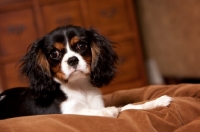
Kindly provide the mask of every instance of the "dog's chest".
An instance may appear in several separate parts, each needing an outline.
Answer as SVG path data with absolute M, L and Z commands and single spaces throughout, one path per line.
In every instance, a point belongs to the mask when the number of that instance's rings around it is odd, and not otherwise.
M 68 99 L 61 104 L 61 109 L 62 113 L 67 114 L 76 114 L 76 112 L 81 110 L 82 109 L 86 109 L 90 108 L 95 109 L 100 109 L 104 107 L 103 101 L 102 100 L 102 96 L 100 92 L 97 88 L 83 87 L 74 89 L 64 86 L 65 87 L 61 87 L 61 90 L 66 94 L 67 98 Z

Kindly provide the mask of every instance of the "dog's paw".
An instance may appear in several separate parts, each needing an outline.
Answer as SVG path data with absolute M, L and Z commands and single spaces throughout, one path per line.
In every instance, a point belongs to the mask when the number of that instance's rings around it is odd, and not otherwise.
M 165 95 L 163 96 L 162 96 L 154 100 L 150 101 L 147 102 L 143 104 L 139 104 L 137 105 L 131 104 L 125 105 L 125 106 L 121 108 L 121 112 L 122 111 L 130 109 L 139 109 L 146 110 L 155 108 L 160 107 L 165 107 L 169 105 L 171 103 L 172 99 L 172 98 L 166 95 Z
M 147 102 L 144 104 L 143 109 L 151 109 L 159 107 L 165 107 L 169 105 L 171 103 L 172 99 L 172 98 L 166 95 L 164 95 L 154 100 Z
M 164 95 L 154 100 L 155 102 L 155 107 L 163 106 L 164 107 L 168 106 L 171 102 L 173 100 L 172 97 L 166 96 L 168 95 Z
M 107 107 L 103 109 L 98 112 L 98 115 L 103 116 L 117 118 L 119 114 L 120 110 L 120 108 L 114 107 Z

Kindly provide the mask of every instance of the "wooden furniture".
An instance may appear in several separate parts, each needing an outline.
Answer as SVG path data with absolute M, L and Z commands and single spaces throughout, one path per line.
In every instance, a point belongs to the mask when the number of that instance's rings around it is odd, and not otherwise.
M 24 78 L 19 77 L 17 66 L 17 63 L 21 56 L 24 55 L 29 45 L 37 39 L 58 26 L 70 24 L 88 27 L 95 27 L 102 34 L 111 40 L 117 43 L 116 50 L 120 58 L 119 61 L 119 70 L 116 79 L 106 88 L 102 88 L 103 93 L 108 93 L 117 90 L 143 86 L 147 84 L 147 82 L 141 50 L 140 40 L 138 32 L 134 7 L 134 4 L 132 0 L 102 0 L 100 1 L 92 0 L 25 0 L 1 0 L 0 3 L 0 63 L 1 61 L 0 70 L 1 68 L 0 75 L 3 89 L 20 86 L 28 86 Z

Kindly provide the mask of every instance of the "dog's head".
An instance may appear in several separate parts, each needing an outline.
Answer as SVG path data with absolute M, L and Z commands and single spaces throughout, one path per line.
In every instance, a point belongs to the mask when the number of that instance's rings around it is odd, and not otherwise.
M 112 43 L 98 33 L 93 29 L 87 29 L 76 26 L 64 26 L 56 29 L 51 32 L 33 43 L 26 54 L 22 59 L 21 69 L 21 73 L 29 79 L 30 83 L 30 87 L 33 92 L 36 96 L 46 96 L 46 94 L 50 94 L 48 92 L 54 91 L 59 84 L 69 83 L 70 80 L 77 79 L 82 75 L 87 76 L 92 85 L 96 87 L 101 87 L 108 84 L 114 77 L 116 72 L 116 65 L 118 57 L 117 56 L 113 49 Z

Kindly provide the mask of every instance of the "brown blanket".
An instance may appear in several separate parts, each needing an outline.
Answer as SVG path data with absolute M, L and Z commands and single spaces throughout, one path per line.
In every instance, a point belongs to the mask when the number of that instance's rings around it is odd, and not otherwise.
M 3 120 L 0 121 L 0 132 L 56 132 L 54 131 L 61 132 L 73 131 L 78 132 L 121 132 L 157 132 L 155 131 L 164 132 L 169 132 L 173 131 L 180 132 L 191 132 L 200 131 L 200 85 L 186 84 L 181 85 L 155 86 L 151 86 L 135 89 L 119 91 L 104 96 L 106 106 L 112 106 L 110 105 L 120 106 L 132 102 L 140 102 L 156 98 L 162 95 L 168 95 L 173 97 L 173 101 L 169 107 L 162 107 L 150 110 L 128 110 L 121 112 L 118 118 L 99 117 L 93 116 L 69 115 L 46 115 L 23 117 L 15 118 Z

